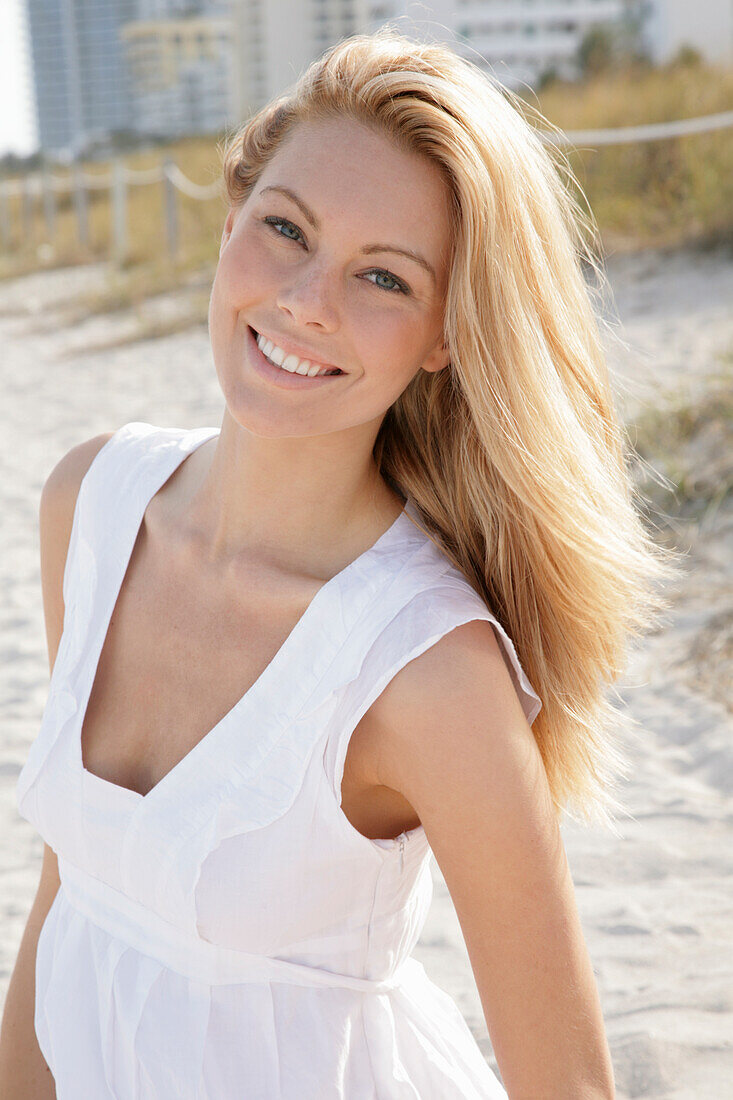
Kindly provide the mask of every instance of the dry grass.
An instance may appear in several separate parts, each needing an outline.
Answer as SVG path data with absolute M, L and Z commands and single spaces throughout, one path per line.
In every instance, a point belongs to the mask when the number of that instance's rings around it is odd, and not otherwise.
M 651 142 L 568 150 L 568 159 L 599 225 L 604 247 L 615 251 L 643 247 L 673 247 L 691 243 L 706 245 L 733 239 L 733 142 L 730 129 Z M 553 123 L 565 131 L 634 126 L 714 114 L 733 109 L 733 69 L 703 65 L 637 70 L 600 76 L 581 87 L 561 82 L 550 84 L 536 97 L 526 97 Z
M 689 686 L 733 712 L 733 588 L 731 582 L 730 534 L 733 529 L 733 349 L 719 360 L 718 369 L 661 397 L 656 407 L 647 406 L 641 416 L 627 427 L 631 446 L 631 471 L 637 490 L 639 508 L 654 540 L 685 554 L 687 580 L 672 600 L 680 602 L 682 616 L 697 625 L 674 661 L 677 676 Z
M 632 449 L 632 472 L 637 486 L 654 514 L 691 521 L 701 530 L 711 525 L 719 508 L 733 499 L 733 351 L 720 360 L 719 368 L 695 386 L 680 387 L 660 399 L 657 407 L 648 406 L 640 417 L 627 427 Z
M 127 286 L 125 304 L 131 304 L 140 294 L 138 286 L 158 292 L 180 284 L 191 273 L 216 261 L 226 205 L 221 196 L 199 201 L 177 191 L 179 254 L 175 260 L 169 256 L 166 236 L 163 182 L 129 186 L 127 214 L 129 250 L 124 263 L 118 265 L 115 277 L 117 292 Z M 43 268 L 72 266 L 105 259 L 111 254 L 112 234 L 111 204 L 108 189 L 89 189 L 88 194 L 89 245 L 83 248 L 79 243 L 75 208 L 71 193 L 57 192 L 57 209 L 54 235 L 50 241 L 40 199 L 33 212 L 32 231 L 28 236 L 23 235 L 20 197 L 14 196 L 7 201 L 14 234 L 10 250 L 0 256 L 0 277 L 15 277 Z M 128 168 L 138 171 L 159 167 L 165 157 L 170 157 L 188 178 L 199 185 L 207 186 L 219 179 L 220 169 L 215 137 L 187 139 L 144 152 L 126 155 L 123 160 Z M 105 161 L 83 164 L 84 172 L 91 176 L 107 175 L 111 167 Z M 69 179 L 69 170 L 54 166 L 53 175 Z
M 195 324 L 206 319 L 208 308 L 208 299 L 215 272 L 214 264 L 198 265 L 191 270 L 173 269 L 156 264 L 126 268 L 122 270 L 110 268 L 106 281 L 90 293 L 77 296 L 69 304 L 67 316 L 70 321 L 80 321 L 88 317 L 130 310 L 142 312 L 159 298 L 175 293 L 180 296 L 183 291 L 194 309 L 189 318 L 189 324 Z

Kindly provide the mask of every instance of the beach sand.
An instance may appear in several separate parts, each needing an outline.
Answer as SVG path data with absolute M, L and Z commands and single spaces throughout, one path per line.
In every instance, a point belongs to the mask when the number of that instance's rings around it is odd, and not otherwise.
M 637 724 L 627 748 L 633 770 L 618 792 L 631 815 L 618 820 L 621 837 L 567 820 L 562 829 L 608 1032 L 620 1100 L 641 1097 L 669 1100 L 722 1100 L 733 1093 L 733 603 L 733 508 L 729 495 L 700 518 L 670 513 L 664 527 L 687 552 L 684 570 L 663 623 L 636 646 L 618 692 Z M 2 643 L 0 667 L 0 1005 L 4 997 L 40 872 L 42 840 L 15 810 L 15 783 L 40 722 L 49 686 L 39 570 L 38 505 L 42 484 L 59 457 L 78 442 L 136 419 L 167 426 L 219 425 L 223 409 L 206 330 L 202 325 L 160 339 L 89 350 L 134 335 L 140 316 L 131 310 L 72 322 L 64 305 L 99 284 L 107 269 L 95 266 L 39 274 L 0 284 L 0 340 L 5 417 L 0 485 L 3 519 L 0 537 Z M 611 256 L 606 265 L 619 315 L 607 349 L 618 405 L 630 424 L 673 392 L 688 392 L 691 401 L 704 394 L 712 373 L 733 360 L 733 257 L 723 252 Z M 492 1067 L 498 1073 L 457 917 L 434 860 L 435 900 L 416 953 L 431 977 L 455 998 Z M 689 460 L 730 478 L 730 449 L 695 438 Z M 170 294 L 149 305 L 169 318 L 186 307 L 185 294 Z

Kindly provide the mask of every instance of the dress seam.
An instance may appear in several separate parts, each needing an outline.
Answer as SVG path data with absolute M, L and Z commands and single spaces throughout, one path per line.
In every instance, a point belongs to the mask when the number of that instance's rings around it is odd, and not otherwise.
M 365 950 L 366 965 L 363 977 L 367 976 L 366 971 L 369 967 L 374 913 L 375 913 L 381 878 L 388 863 L 385 861 L 380 864 L 376 877 L 367 927 Z M 377 1093 L 377 1081 L 365 1016 L 365 1007 L 368 997 L 361 997 L 361 1012 L 362 1032 L 369 1062 L 375 1093 L 375 1100 L 379 1100 Z

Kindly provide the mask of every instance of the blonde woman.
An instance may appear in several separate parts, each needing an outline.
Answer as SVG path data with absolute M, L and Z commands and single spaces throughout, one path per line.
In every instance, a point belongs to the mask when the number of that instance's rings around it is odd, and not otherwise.
M 73 448 L 50 473 L 41 498 L 42 565 L 52 677 L 43 723 L 17 783 L 18 807 L 47 843 L 41 881 L 10 985 L 3 1032 L 2 1097 L 115 1100 L 487 1100 L 602 1100 L 615 1094 L 600 1005 L 559 830 L 561 811 L 609 820 L 611 778 L 624 761 L 610 735 L 621 719 L 603 691 L 623 670 L 627 640 L 660 604 L 652 583 L 673 567 L 649 539 L 636 511 L 583 265 L 582 218 L 546 147 L 510 97 L 454 52 L 386 31 L 340 42 L 308 69 L 289 92 L 253 116 L 225 143 L 223 164 L 228 206 L 209 312 L 210 339 L 225 407 L 220 428 L 165 428 L 137 420 Z M 434 853 L 457 909 L 503 1084 L 493 1074 L 455 1004 L 412 957 L 431 899 L 430 853 Z

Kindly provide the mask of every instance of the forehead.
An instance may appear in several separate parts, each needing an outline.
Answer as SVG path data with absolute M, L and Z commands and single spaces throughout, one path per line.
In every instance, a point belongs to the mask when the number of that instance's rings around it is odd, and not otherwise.
M 255 196 L 264 187 L 274 184 L 287 186 L 306 202 L 326 228 L 329 221 L 350 219 L 355 231 L 366 230 L 379 233 L 377 238 L 431 249 L 433 260 L 448 252 L 450 195 L 440 168 L 425 156 L 400 148 L 390 136 L 359 122 L 345 118 L 302 122 L 297 124 L 263 171 L 255 188 Z

